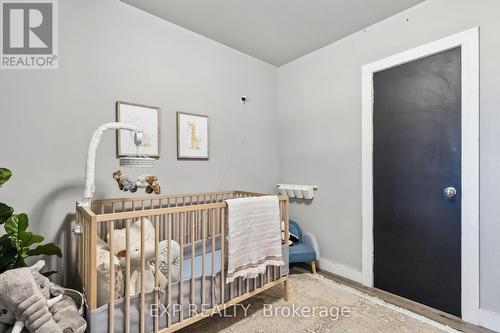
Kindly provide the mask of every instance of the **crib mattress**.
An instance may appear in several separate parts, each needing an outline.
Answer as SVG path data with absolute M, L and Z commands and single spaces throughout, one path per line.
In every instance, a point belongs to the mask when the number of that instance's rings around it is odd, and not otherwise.
M 217 250 L 213 252 L 214 262 L 214 269 L 212 272 L 212 252 L 206 252 L 205 256 L 199 255 L 194 258 L 194 277 L 198 278 L 202 276 L 203 266 L 203 259 L 205 263 L 205 276 L 210 276 L 215 275 L 221 271 L 221 250 Z M 188 258 L 183 260 L 183 270 L 182 274 L 184 279 L 182 280 L 191 279 L 192 275 L 191 268 L 192 270 L 192 258 Z

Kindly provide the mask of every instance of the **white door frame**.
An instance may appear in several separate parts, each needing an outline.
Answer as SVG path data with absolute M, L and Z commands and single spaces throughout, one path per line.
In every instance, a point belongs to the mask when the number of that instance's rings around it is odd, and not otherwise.
M 461 77 L 462 81 L 461 108 L 461 142 L 462 146 L 461 165 L 461 196 L 462 200 L 461 219 L 462 230 L 461 293 L 462 319 L 476 325 L 479 321 L 479 182 L 479 27 L 471 29 L 389 57 L 362 67 L 362 217 L 363 229 L 362 252 L 362 265 L 363 283 L 368 287 L 373 287 L 373 131 L 373 74 L 380 71 L 453 48 L 461 46 L 462 66 Z

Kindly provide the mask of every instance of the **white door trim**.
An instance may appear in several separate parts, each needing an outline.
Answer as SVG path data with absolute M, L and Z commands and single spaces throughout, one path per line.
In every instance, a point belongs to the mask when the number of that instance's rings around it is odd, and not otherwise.
M 450 49 L 461 46 L 462 62 L 462 104 L 461 117 L 462 159 L 461 163 L 462 171 L 462 209 L 461 213 L 462 221 L 462 298 L 462 320 L 475 324 L 479 324 L 479 27 L 468 30 L 389 57 L 362 67 L 362 217 L 363 229 L 362 252 L 362 265 L 363 283 L 369 287 L 373 286 L 373 165 L 372 157 L 373 145 L 373 73 Z

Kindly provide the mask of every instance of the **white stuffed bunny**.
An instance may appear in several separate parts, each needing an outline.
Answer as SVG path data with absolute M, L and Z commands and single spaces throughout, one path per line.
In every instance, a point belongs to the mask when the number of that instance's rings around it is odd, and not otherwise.
M 130 242 L 129 246 L 130 260 L 130 270 L 132 273 L 130 277 L 130 294 L 133 295 L 140 293 L 141 289 L 140 283 L 141 279 L 141 220 L 136 220 L 130 224 Z M 155 277 L 150 262 L 155 258 L 155 229 L 149 219 L 144 218 L 142 223 L 144 223 L 144 259 L 144 284 L 143 288 L 145 293 L 153 292 L 155 286 Z M 113 251 L 116 256 L 122 258 L 126 258 L 126 228 L 122 229 L 114 230 L 113 235 Z M 159 271 L 158 281 L 160 286 L 164 286 L 168 283 L 166 277 Z M 109 243 L 109 234 L 108 241 Z

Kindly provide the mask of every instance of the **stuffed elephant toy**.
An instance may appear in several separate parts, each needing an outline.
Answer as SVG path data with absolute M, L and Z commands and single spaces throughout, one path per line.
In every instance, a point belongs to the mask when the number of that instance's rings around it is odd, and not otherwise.
M 13 325 L 11 333 L 19 333 L 24 329 L 32 333 L 83 333 L 86 328 L 86 324 L 72 299 L 64 294 L 66 290 L 54 284 L 47 278 L 38 272 L 46 263 L 41 260 L 31 267 L 13 269 L 0 274 L 0 325 L 0 329 Z

